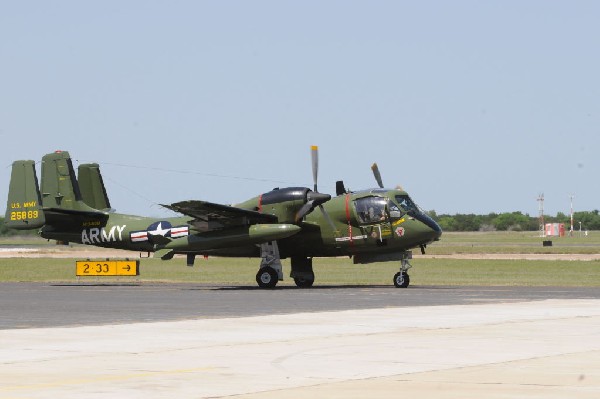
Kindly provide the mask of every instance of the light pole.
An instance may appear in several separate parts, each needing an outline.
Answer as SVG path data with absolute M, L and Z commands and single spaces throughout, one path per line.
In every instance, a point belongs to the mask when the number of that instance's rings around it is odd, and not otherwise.
M 540 233 L 540 237 L 545 237 L 545 233 L 544 214 L 543 206 L 544 202 L 544 194 L 542 193 L 538 196 L 537 200 L 539 204 L 539 219 Z
M 570 236 L 572 237 L 574 233 L 573 220 L 573 201 L 574 195 L 571 195 L 570 198 Z

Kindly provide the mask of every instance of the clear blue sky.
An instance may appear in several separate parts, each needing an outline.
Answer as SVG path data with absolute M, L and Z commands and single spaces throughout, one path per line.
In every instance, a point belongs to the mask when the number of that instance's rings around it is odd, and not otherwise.
M 68 150 L 77 162 L 99 161 L 113 206 L 120 212 L 149 215 L 171 215 L 155 204 L 197 199 L 227 203 L 239 202 L 277 186 L 312 185 L 309 146 L 314 144 L 320 147 L 320 191 L 332 193 L 338 178 L 353 190 L 375 186 L 369 165 L 378 161 L 386 186 L 402 185 L 423 208 L 441 213 L 480 213 L 517 211 L 537 215 L 537 195 L 545 193 L 546 213 L 569 212 L 569 195 L 575 194 L 575 210 L 600 209 L 600 23 L 600 1 L 536 1 L 126 1 L 44 1 L 4 2 L 0 9 L 0 141 L 2 145 L 0 176 L 1 210 L 4 214 L 12 160 L 40 158 L 57 149 Z

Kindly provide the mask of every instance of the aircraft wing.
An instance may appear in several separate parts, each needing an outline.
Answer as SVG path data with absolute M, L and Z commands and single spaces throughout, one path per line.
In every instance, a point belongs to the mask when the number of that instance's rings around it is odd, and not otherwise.
M 210 202 L 194 200 L 189 200 L 162 206 L 174 211 L 195 218 L 191 222 L 192 225 L 202 232 L 221 229 L 230 227 L 251 225 L 277 223 L 278 220 L 276 216 L 268 214 L 263 214 L 258 212 Z

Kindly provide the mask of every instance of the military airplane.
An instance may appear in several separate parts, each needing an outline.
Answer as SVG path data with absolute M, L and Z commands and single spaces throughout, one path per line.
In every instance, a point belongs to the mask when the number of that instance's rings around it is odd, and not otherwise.
M 181 201 L 163 206 L 183 216 L 160 219 L 115 213 L 111 208 L 98 164 L 81 164 L 76 176 L 69 153 L 63 150 L 44 155 L 41 165 L 41 190 L 38 184 L 34 160 L 22 160 L 13 162 L 5 222 L 12 229 L 38 229 L 43 238 L 90 245 L 154 253 L 154 257 L 168 260 L 179 254 L 187 256 L 187 264 L 193 267 L 195 256 L 250 257 L 262 258 L 256 280 L 260 288 L 272 288 L 284 278 L 281 259 L 291 258 L 291 276 L 298 287 L 311 287 L 315 279 L 312 263 L 314 257 L 351 257 L 356 264 L 397 261 L 401 267 L 392 280 L 396 287 L 408 287 L 410 280 L 408 273 L 413 248 L 420 248 L 423 254 L 427 245 L 439 239 L 442 233 L 440 226 L 418 207 L 405 190 L 384 188 L 378 166 L 373 164 L 372 169 L 379 187 L 355 192 L 347 191 L 342 181 L 336 182 L 336 196 L 320 193 L 317 186 L 318 164 L 318 147 L 312 146 L 311 153 L 314 186 L 277 188 L 233 206 L 197 200 Z

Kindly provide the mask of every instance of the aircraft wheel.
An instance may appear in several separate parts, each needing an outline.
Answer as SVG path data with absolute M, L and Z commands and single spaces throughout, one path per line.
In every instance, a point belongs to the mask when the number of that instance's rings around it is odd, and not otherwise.
M 395 287 L 400 288 L 405 288 L 409 286 L 410 280 L 409 275 L 405 272 L 399 272 L 397 273 L 396 273 L 393 280 L 394 282 Z
M 312 278 L 303 278 L 297 277 L 299 278 L 294 278 L 295 284 L 300 288 L 309 288 L 313 286 L 314 280 L 314 276 L 310 277 Z
M 256 280 L 260 288 L 274 288 L 279 280 L 277 272 L 273 268 L 269 267 L 265 267 L 260 269 L 256 276 Z

